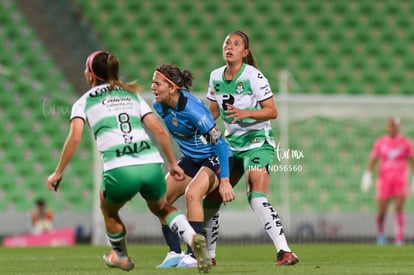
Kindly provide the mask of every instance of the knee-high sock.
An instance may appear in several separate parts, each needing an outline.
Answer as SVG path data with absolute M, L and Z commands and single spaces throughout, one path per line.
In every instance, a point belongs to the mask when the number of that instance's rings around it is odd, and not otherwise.
M 126 231 L 124 227 L 123 229 L 120 233 L 112 234 L 108 232 L 106 232 L 106 234 L 107 238 L 110 243 L 112 248 L 116 253 L 119 259 L 122 259 L 128 256 L 125 237 L 126 235 Z
M 215 212 L 217 213 L 214 215 L 205 223 L 204 232 L 206 238 L 207 246 L 208 251 L 211 258 L 215 258 L 216 256 L 216 249 L 217 241 L 219 233 L 219 212 Z
M 204 215 L 205 219 L 204 224 L 204 234 L 206 238 L 207 246 L 208 251 L 211 258 L 216 258 L 216 248 L 219 232 L 219 210 L 221 203 L 211 202 L 204 200 L 203 203 Z
M 256 215 L 259 219 L 264 228 L 264 229 L 273 242 L 277 252 L 281 250 L 289 252 L 292 250 L 288 246 L 284 231 L 279 215 L 268 201 L 264 193 L 258 192 L 249 192 L 248 195 L 249 204 Z
M 172 231 L 178 234 L 179 237 L 184 240 L 187 245 L 192 246 L 192 244 L 193 238 L 196 233 L 192 227 L 189 223 L 185 215 L 178 211 L 176 211 L 167 216 L 166 221 L 166 222 Z
M 178 237 L 177 233 L 173 232 L 168 225 L 164 224 L 166 225 L 162 225 L 162 232 L 165 240 L 168 246 L 170 251 L 173 251 L 177 253 L 181 253 L 181 245 L 179 235 Z
M 395 221 L 396 227 L 395 236 L 395 240 L 396 242 L 400 242 L 404 240 L 404 232 L 405 220 L 404 213 L 400 212 L 399 212 L 397 213 L 396 214 Z
M 384 226 L 385 216 L 383 215 L 377 215 L 376 217 L 377 233 L 380 235 L 384 235 Z

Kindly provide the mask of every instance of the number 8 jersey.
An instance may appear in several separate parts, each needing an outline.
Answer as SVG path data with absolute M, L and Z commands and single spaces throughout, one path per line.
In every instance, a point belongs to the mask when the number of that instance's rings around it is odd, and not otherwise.
M 88 124 L 92 131 L 99 151 L 103 160 L 104 171 L 125 166 L 153 163 L 163 163 L 163 160 L 158 150 L 152 143 L 142 124 L 142 118 L 146 115 L 153 112 L 147 103 L 137 94 L 126 91 L 116 86 L 109 92 L 109 84 L 102 84 L 91 89 L 75 102 L 72 108 L 71 119 L 77 118 L 81 118 Z
M 237 76 L 233 80 L 229 81 L 225 79 L 224 72 L 226 66 L 221 67 L 211 72 L 210 77 L 207 95 L 207 99 L 218 102 L 220 110 L 220 116 L 223 121 L 226 130 L 225 135 L 233 151 L 244 151 L 256 148 L 261 147 L 265 142 L 275 147 L 275 143 L 270 121 L 268 120 L 257 120 L 249 118 L 233 123 L 226 116 L 224 112 L 226 109 L 226 104 L 230 104 L 240 109 L 249 110 L 256 110 L 261 109 L 260 102 L 273 97 L 273 95 L 268 81 L 261 72 L 254 67 L 250 65 L 243 63 L 241 68 Z

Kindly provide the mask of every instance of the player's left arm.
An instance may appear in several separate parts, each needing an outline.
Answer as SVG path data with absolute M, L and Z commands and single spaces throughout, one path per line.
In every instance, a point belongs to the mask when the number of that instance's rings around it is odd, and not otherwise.
M 229 179 L 230 173 L 229 160 L 229 156 L 228 154 L 229 150 L 228 145 L 222 136 L 220 131 L 215 124 L 214 127 L 210 129 L 208 133 L 204 135 L 204 136 L 209 143 L 215 146 L 216 150 L 216 154 L 218 158 L 220 166 L 220 175 L 219 192 L 222 198 L 223 203 L 225 204 L 235 199 L 235 193 Z
M 76 117 L 71 120 L 70 130 L 62 150 L 61 156 L 54 173 L 49 176 L 47 181 L 48 189 L 56 191 L 59 183 L 62 177 L 62 174 L 74 155 L 81 141 L 84 125 L 85 123 L 83 119 L 78 117 Z

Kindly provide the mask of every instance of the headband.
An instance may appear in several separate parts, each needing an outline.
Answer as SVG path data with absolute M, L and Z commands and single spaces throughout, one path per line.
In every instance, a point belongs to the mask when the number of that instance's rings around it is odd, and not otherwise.
M 92 67 L 93 61 L 96 56 L 101 53 L 103 53 L 103 51 L 96 51 L 92 53 L 91 53 L 88 58 L 88 66 L 90 73 L 91 71 L 92 76 L 93 76 L 99 80 L 103 81 L 107 81 L 104 79 L 101 79 L 103 78 L 97 76 L 94 72 Z
M 158 70 L 154 71 L 159 74 L 161 77 L 172 85 L 177 89 L 180 90 L 180 87 L 170 79 Z

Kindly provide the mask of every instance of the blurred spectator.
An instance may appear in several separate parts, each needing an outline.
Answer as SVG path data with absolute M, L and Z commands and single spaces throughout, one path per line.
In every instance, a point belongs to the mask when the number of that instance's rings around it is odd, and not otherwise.
M 36 234 L 38 234 L 46 232 L 53 229 L 53 220 L 54 216 L 52 211 L 46 208 L 46 204 L 44 200 L 45 199 L 38 199 L 36 202 L 36 207 L 31 212 L 31 218 L 32 232 Z

